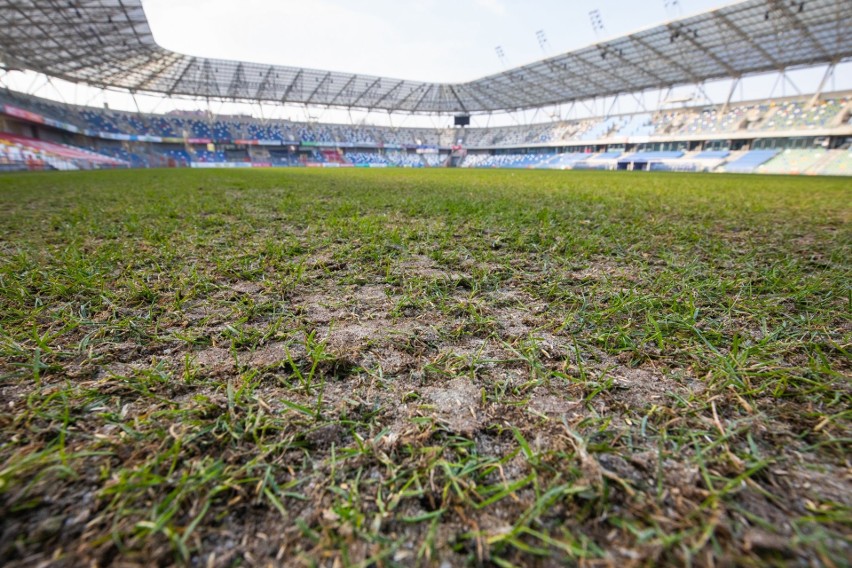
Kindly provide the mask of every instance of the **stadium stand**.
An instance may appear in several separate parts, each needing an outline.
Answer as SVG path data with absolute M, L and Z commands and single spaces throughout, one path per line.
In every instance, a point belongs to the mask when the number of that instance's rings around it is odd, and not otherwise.
M 546 169 L 572 169 L 579 163 L 589 158 L 592 155 L 588 153 L 581 153 L 568 152 L 564 153 L 560 153 L 550 157 L 540 163 L 539 167 Z
M 7 133 L 0 133 L 0 143 L 3 149 L 3 157 L 7 164 L 20 163 L 26 164 L 28 169 L 45 169 L 68 170 L 106 168 L 111 167 L 129 167 L 129 162 L 81 148 L 26 137 Z
M 385 166 L 390 164 L 389 160 L 382 154 L 375 152 L 350 152 L 346 154 L 346 159 L 351 163 L 357 165 L 381 165 Z
M 576 138 L 580 141 L 592 141 L 604 139 L 614 130 L 624 126 L 625 122 L 620 118 L 607 118 L 593 125 Z
M 826 152 L 821 149 L 788 149 L 781 152 L 773 159 L 758 167 L 756 171 L 760 173 L 791 174 L 798 174 L 809 173 L 814 166 L 825 156 Z
M 767 110 L 769 105 L 736 105 L 724 112 L 715 107 L 706 108 L 697 113 L 688 113 L 681 117 L 683 119 L 680 127 L 668 133 L 673 134 L 692 135 L 726 133 L 730 133 L 749 129 L 751 125 L 759 123 Z
M 152 115 L 64 104 L 7 90 L 0 90 L 0 111 L 19 134 L 78 147 L 116 161 L 112 164 L 92 159 L 75 167 L 120 167 L 249 165 L 282 166 L 315 165 L 334 167 L 357 165 L 375 167 L 437 167 L 445 164 L 451 147 L 463 146 L 474 150 L 459 165 L 477 168 L 606 169 L 637 169 L 843 175 L 843 160 L 828 157 L 826 147 L 841 148 L 852 135 L 849 94 L 825 95 L 812 106 L 810 98 L 802 97 L 730 105 L 725 110 L 718 107 L 690 108 L 588 119 L 485 128 L 393 128 L 368 125 L 345 125 L 257 119 L 247 116 L 214 116 L 202 111 Z M 731 152 L 751 147 L 754 152 Z
M 431 153 L 421 154 L 427 168 L 428 167 L 442 167 L 447 161 L 449 154 Z
M 392 151 L 385 154 L 390 164 L 397 167 L 414 168 L 420 168 L 425 166 L 419 155 L 406 153 L 401 151 Z
M 811 107 L 805 101 L 790 101 L 777 106 L 773 106 L 767 113 L 765 120 L 759 126 L 759 130 L 774 130 L 779 131 L 826 128 L 846 106 L 848 100 L 844 99 L 824 100 Z
M 540 166 L 553 155 L 545 154 L 497 154 L 493 155 L 483 154 L 473 156 L 469 155 L 462 167 L 491 168 L 535 168 Z
M 812 168 L 812 173 L 817 173 L 823 175 L 829 175 L 848 176 L 852 175 L 852 151 L 848 150 L 841 150 L 825 155 L 818 164 Z
M 733 161 L 724 166 L 724 171 L 730 173 L 752 173 L 761 165 L 767 162 L 773 158 L 779 153 L 778 150 L 753 150 L 747 152 Z
M 624 124 L 619 129 L 614 136 L 619 137 L 641 137 L 650 136 L 654 133 L 655 127 L 653 120 L 653 116 L 649 113 L 643 113 L 630 116 Z

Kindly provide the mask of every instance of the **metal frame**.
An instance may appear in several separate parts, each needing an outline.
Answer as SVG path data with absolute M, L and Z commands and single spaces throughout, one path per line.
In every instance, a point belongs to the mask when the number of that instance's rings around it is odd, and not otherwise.
M 834 66 L 852 57 L 852 0 L 745 0 L 716 10 L 682 19 L 464 83 L 431 83 L 302 68 L 194 57 L 166 50 L 155 43 L 140 0 L 0 0 L 0 62 L 7 68 L 27 69 L 53 77 L 98 87 L 221 100 L 280 103 L 432 114 L 477 113 L 531 109 L 669 87 L 819 65 Z

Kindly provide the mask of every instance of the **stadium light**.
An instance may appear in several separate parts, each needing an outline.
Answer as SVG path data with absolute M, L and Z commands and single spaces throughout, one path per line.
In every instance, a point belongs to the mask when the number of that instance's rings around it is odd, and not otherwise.
M 495 51 L 502 65 L 505 66 L 506 62 L 505 53 L 502 47 L 503 46 L 497 46 L 495 47 Z
M 605 31 L 605 27 L 603 21 L 600 10 L 596 9 L 589 12 L 590 19 L 593 30 L 598 38 Z
M 545 55 L 549 52 L 549 44 L 546 36 L 544 30 L 538 30 L 536 33 L 536 37 L 538 41 L 540 47 L 542 51 Z
M 681 6 L 679 0 L 664 0 L 664 6 L 670 18 L 674 18 L 682 14 Z

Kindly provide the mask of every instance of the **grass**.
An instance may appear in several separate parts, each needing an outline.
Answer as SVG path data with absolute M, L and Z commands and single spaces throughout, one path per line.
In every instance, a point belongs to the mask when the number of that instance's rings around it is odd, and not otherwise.
M 844 179 L 505 171 L 287 171 L 144 171 L 0 176 L 0 555 L 9 566 L 130 563 L 229 566 L 281 563 L 311 566 L 423 566 L 680 565 L 845 565 L 852 553 L 850 327 L 852 307 L 849 186 Z

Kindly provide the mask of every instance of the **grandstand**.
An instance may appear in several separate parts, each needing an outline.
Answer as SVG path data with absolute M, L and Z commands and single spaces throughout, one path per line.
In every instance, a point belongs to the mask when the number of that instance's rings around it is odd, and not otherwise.
M 825 93 L 815 103 L 811 97 L 776 99 L 768 103 L 748 102 L 730 105 L 723 114 L 717 107 L 700 107 L 671 112 L 642 113 L 506 127 L 450 129 L 398 128 L 309 123 L 191 115 L 150 115 L 67 105 L 6 90 L 0 92 L 0 106 L 5 131 L 76 146 L 117 160 L 76 158 L 82 167 L 148 167 L 169 166 L 215 167 L 315 166 L 320 167 L 360 166 L 371 167 L 441 167 L 460 139 L 467 151 L 462 167 L 571 169 L 597 155 L 596 166 L 605 169 L 750 172 L 800 174 L 832 174 L 848 169 L 835 166 L 847 155 L 852 129 L 849 119 L 852 101 L 850 93 Z M 791 154 L 780 150 L 804 150 L 812 159 L 805 163 L 788 159 Z M 776 152 L 762 151 L 769 143 Z

